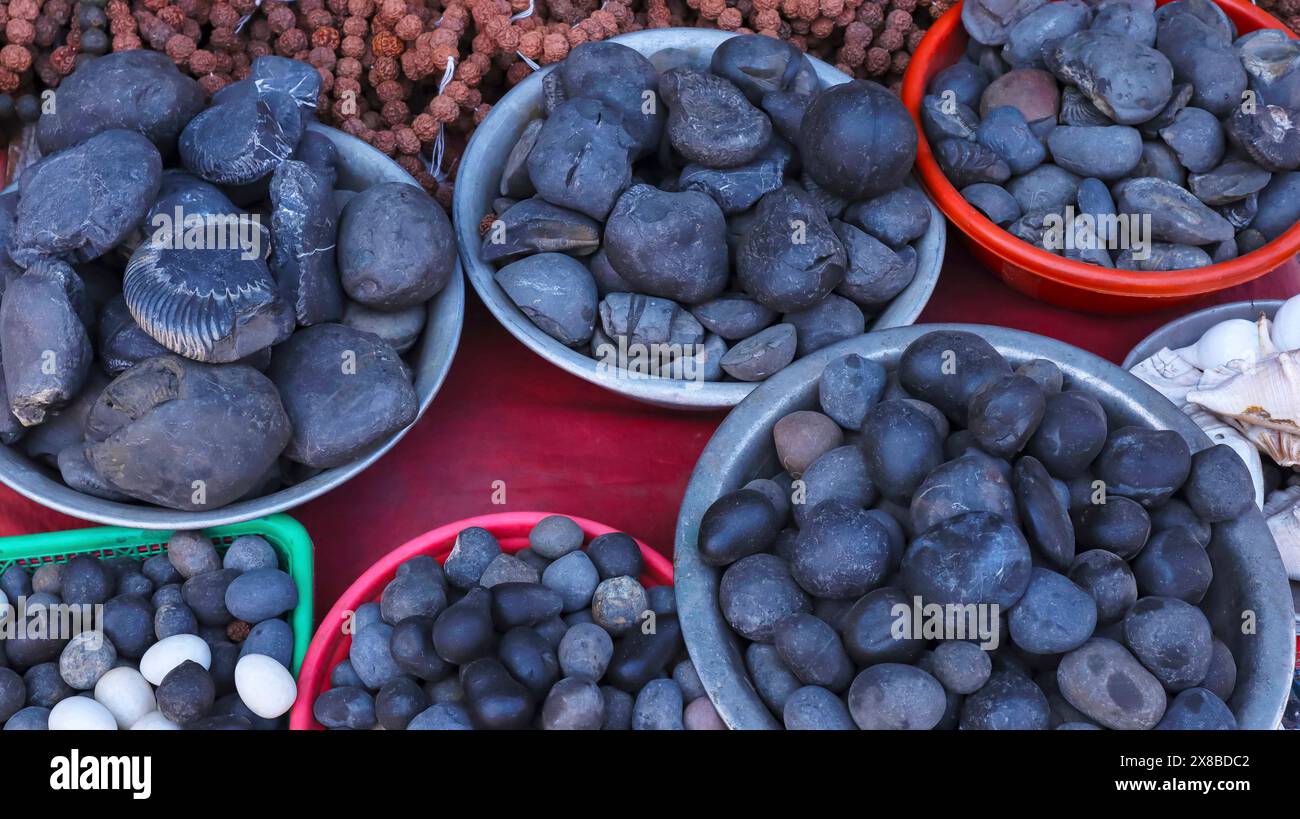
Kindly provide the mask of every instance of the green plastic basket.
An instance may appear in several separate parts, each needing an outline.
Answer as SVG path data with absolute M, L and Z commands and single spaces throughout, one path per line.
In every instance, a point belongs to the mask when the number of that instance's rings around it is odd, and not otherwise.
M 173 532 L 115 527 L 89 528 L 0 538 L 0 575 L 14 566 L 32 570 L 45 563 L 65 561 L 73 556 L 90 554 L 105 558 L 136 558 L 141 560 L 166 551 L 166 543 Z M 309 535 L 302 525 L 288 515 L 278 514 L 265 518 L 203 530 L 213 541 L 219 552 L 224 552 L 236 537 L 256 534 L 267 540 L 280 556 L 283 569 L 292 576 L 298 591 L 299 602 L 289 618 L 294 640 L 293 670 L 296 678 L 313 634 L 313 606 L 314 588 L 313 547 Z

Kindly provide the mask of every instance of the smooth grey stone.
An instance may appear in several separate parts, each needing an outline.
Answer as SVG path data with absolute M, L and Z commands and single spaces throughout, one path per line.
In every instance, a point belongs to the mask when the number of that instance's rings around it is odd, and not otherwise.
M 1002 186 L 989 183 L 977 183 L 961 189 L 962 197 L 994 223 L 1000 226 L 1004 226 L 1020 218 L 1022 214 L 1021 208 L 1016 198 Z
M 1248 161 L 1238 160 L 1229 160 L 1204 173 L 1193 173 L 1188 176 L 1188 187 L 1195 196 L 1207 205 L 1214 206 L 1228 205 L 1243 200 L 1264 189 L 1273 177 L 1270 173 Z M 1237 228 L 1244 226 L 1235 223 L 1233 219 L 1225 216 Z
M 1145 140 L 1142 149 L 1142 155 L 1138 164 L 1133 170 L 1131 176 L 1135 178 L 1152 177 L 1161 179 L 1184 188 L 1187 183 L 1186 173 L 1173 150 L 1162 141 Z
M 1186 190 L 1165 180 L 1154 178 L 1134 178 L 1123 182 L 1116 188 L 1116 204 L 1120 213 L 1150 215 L 1152 235 L 1155 239 L 1168 242 L 1198 245 L 1220 242 L 1233 237 L 1234 231 L 1228 221 L 1198 200 Z
M 985 71 L 973 62 L 963 59 L 939 71 L 931 78 L 927 93 L 942 99 L 945 91 L 951 91 L 958 102 L 972 108 L 978 105 L 980 98 L 990 82 L 990 78 Z
M 1276 173 L 1269 184 L 1258 194 L 1258 214 L 1249 226 L 1269 241 L 1275 239 L 1300 220 L 1300 172 Z
M 598 298 L 595 281 L 586 267 L 569 256 L 557 253 L 541 253 L 512 262 L 496 272 L 494 278 L 519 309 L 544 332 L 569 347 L 580 347 L 590 340 L 596 323 Z
M 1004 106 L 991 110 L 978 127 L 976 137 L 981 144 L 993 151 L 1006 162 L 1013 175 L 1021 175 L 1035 168 L 1047 158 L 1047 152 L 1042 143 L 1030 128 L 1019 108 Z
M 638 292 L 671 299 L 680 303 L 693 304 L 706 301 L 720 294 L 726 285 L 730 272 L 726 239 L 726 222 L 722 211 L 711 197 L 697 190 L 667 192 L 642 184 L 634 184 L 619 197 L 604 226 L 604 245 L 610 264 Z
M 1154 10 L 1154 3 L 1150 0 L 1104 0 L 1095 7 L 1095 14 L 1091 25 L 1092 29 L 1123 35 L 1145 46 L 1153 46 L 1156 38 L 1157 28 Z
M 779 317 L 775 311 L 765 307 L 743 293 L 724 293 L 714 299 L 691 307 L 690 311 L 705 329 L 729 341 L 734 341 L 748 337 L 771 325 Z
M 923 193 L 912 187 L 901 187 L 895 190 L 869 200 L 851 205 L 845 212 L 844 219 L 855 224 L 867 233 L 890 247 L 899 247 L 923 236 L 929 227 L 931 216 L 929 202 Z
M 831 293 L 816 305 L 801 311 L 786 313 L 782 318 L 782 322 L 795 327 L 797 359 L 837 342 L 862 335 L 865 331 L 865 318 L 861 308 L 847 298 Z
M 1076 200 L 1078 186 L 1081 179 L 1078 175 L 1052 164 L 1043 164 L 1024 175 L 1011 180 L 1005 187 L 1013 195 L 1020 206 L 1022 213 L 1045 210 L 1059 212 Z
M 601 246 L 601 226 L 593 219 L 583 214 L 554 205 L 539 197 L 532 197 L 516 203 L 497 217 L 498 224 L 494 223 L 485 234 L 482 243 L 482 259 L 494 263 L 508 263 L 535 253 L 554 252 L 580 256 L 592 254 Z
M 735 344 L 721 360 L 722 369 L 736 379 L 743 381 L 762 381 L 785 367 L 794 359 L 797 347 L 796 329 L 792 324 L 777 324 Z
M 836 221 L 831 225 L 846 252 L 848 264 L 843 279 L 836 288 L 836 293 L 867 309 L 873 309 L 890 301 L 909 285 L 915 274 L 915 256 L 905 254 L 912 248 L 905 246 L 901 252 L 895 252 L 874 237 L 845 222 Z M 804 328 L 796 324 L 801 336 L 801 351 Z
M 1189 107 L 1178 112 L 1172 123 L 1160 130 L 1160 136 L 1174 151 L 1182 165 L 1191 173 L 1204 173 L 1215 167 L 1223 157 L 1225 142 L 1222 129 L 1216 117 L 1204 109 Z
M 634 138 L 624 126 L 625 116 L 616 109 L 595 99 L 580 98 L 566 101 L 553 110 L 547 118 L 528 158 L 529 176 L 539 195 L 551 203 L 577 211 L 599 221 L 606 218 L 618 197 L 631 182 L 631 155 L 636 145 Z
M 1038 8 L 1023 17 L 1008 29 L 1006 42 L 1002 50 L 1003 59 L 1013 67 L 1044 67 L 1042 52 L 1044 45 L 1079 31 L 1088 27 L 1092 20 L 1092 9 L 1081 0 L 1064 0 L 1060 2 L 1052 2 Z
M 1161 242 L 1151 242 L 1150 247 L 1145 249 L 1146 258 L 1142 259 L 1137 258 L 1139 251 L 1132 248 L 1123 249 L 1116 255 L 1115 264 L 1117 268 L 1149 272 L 1187 269 L 1212 265 L 1212 257 L 1202 248 L 1190 245 Z
M 1057 165 L 1080 176 L 1106 179 L 1115 179 L 1128 175 L 1141 159 L 1142 143 L 1141 136 L 1135 128 L 1118 125 L 1094 127 L 1080 126 L 1061 126 L 1054 129 L 1048 139 L 1048 146 Z

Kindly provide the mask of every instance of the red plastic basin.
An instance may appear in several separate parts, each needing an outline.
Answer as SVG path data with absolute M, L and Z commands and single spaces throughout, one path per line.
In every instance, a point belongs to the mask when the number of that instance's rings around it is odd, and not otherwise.
M 454 545 L 457 535 L 465 529 L 479 526 L 495 535 L 504 553 L 514 553 L 528 547 L 528 534 L 535 524 L 552 513 L 530 512 L 511 512 L 474 517 L 448 524 L 419 536 L 390 552 L 374 564 L 349 587 L 324 617 L 310 644 L 299 675 L 298 696 L 290 715 L 290 730 L 323 730 L 313 715 L 314 702 L 319 695 L 329 689 L 329 676 L 334 666 L 347 657 L 351 642 L 350 635 L 343 633 L 342 626 L 362 604 L 378 600 L 385 586 L 393 579 L 400 564 L 415 556 L 428 555 L 444 563 Z M 672 562 L 637 539 L 644 561 L 644 571 L 640 580 L 646 588 L 672 584 Z M 589 542 L 592 538 L 618 530 L 584 518 L 565 515 L 579 525 Z
M 903 82 L 902 97 L 915 122 L 919 137 L 916 168 L 924 187 L 952 224 L 956 226 L 975 256 L 1008 285 L 1034 298 L 1068 308 L 1105 313 L 1141 313 L 1165 308 L 1258 278 L 1285 265 L 1298 265 L 1294 258 L 1300 250 L 1300 225 L 1295 225 L 1278 238 L 1250 254 L 1226 262 L 1195 269 L 1163 272 L 1135 272 L 1104 268 L 1061 257 L 1021 241 L 986 218 L 960 195 L 938 166 L 921 126 L 920 107 L 932 76 L 959 60 L 969 40 L 960 19 L 962 5 L 959 1 L 930 28 L 910 60 Z M 1274 17 L 1244 0 L 1216 0 L 1242 34 L 1262 28 L 1288 29 Z M 1173 0 L 1156 0 L 1160 6 Z

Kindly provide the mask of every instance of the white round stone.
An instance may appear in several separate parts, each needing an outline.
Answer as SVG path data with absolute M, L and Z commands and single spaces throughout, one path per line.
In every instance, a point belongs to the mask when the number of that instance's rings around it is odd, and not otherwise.
M 170 721 L 158 711 L 151 711 L 143 716 L 133 724 L 131 725 L 130 730 L 160 730 L 173 731 L 180 730 L 180 726 Z
M 186 634 L 177 634 L 159 641 L 149 648 L 142 657 L 139 664 L 141 674 L 151 685 L 158 686 L 169 672 L 186 661 L 193 661 L 199 664 L 205 669 L 211 669 L 211 650 L 205 641 L 196 635 Z
M 124 666 L 112 669 L 101 677 L 94 688 L 94 698 L 112 713 L 120 729 L 128 729 L 148 713 L 155 710 L 157 706 L 155 696 L 152 688 L 140 672 L 132 668 Z
M 235 679 L 236 689 L 242 701 L 253 713 L 265 719 L 275 719 L 289 711 L 297 698 L 297 686 L 292 674 L 276 660 L 268 656 L 259 654 L 249 654 L 239 660 L 235 669 Z
M 117 723 L 112 713 L 102 704 L 88 697 L 82 696 L 71 696 L 59 702 L 52 708 L 48 718 L 48 726 L 51 731 L 64 730 L 80 731 L 89 730 L 117 730 Z

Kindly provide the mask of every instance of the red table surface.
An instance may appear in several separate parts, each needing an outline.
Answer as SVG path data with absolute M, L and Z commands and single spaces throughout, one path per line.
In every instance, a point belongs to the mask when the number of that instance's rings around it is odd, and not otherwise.
M 549 511 L 583 516 L 634 534 L 667 555 L 671 553 L 677 509 L 693 466 L 724 414 L 673 412 L 627 400 L 558 370 L 527 350 L 500 326 L 468 287 L 467 314 L 459 350 L 448 378 L 429 411 L 403 441 L 367 471 L 334 491 L 290 512 L 308 528 L 316 546 L 316 611 L 325 612 L 342 591 L 378 557 L 425 531 L 462 518 L 498 511 Z M 971 322 L 1001 325 L 1059 338 L 1117 362 L 1143 337 L 1167 321 L 1206 304 L 1257 298 L 1283 298 L 1300 291 L 1300 265 L 1293 263 L 1261 280 L 1220 293 L 1201 303 L 1142 316 L 1113 317 L 1077 313 L 1037 302 L 1007 288 L 974 261 L 958 237 L 951 235 L 944 272 L 921 322 Z M 85 523 L 43 508 L 0 486 L 0 536 L 79 527 Z M 504 482 L 505 504 L 493 504 L 497 481 Z

